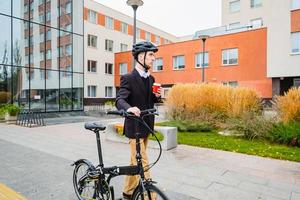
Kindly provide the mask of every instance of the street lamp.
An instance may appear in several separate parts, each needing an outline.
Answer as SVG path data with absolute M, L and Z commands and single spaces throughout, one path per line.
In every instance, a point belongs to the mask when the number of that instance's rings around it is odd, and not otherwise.
M 133 44 L 136 44 L 136 12 L 138 7 L 143 5 L 145 3 L 141 0 L 127 0 L 127 5 L 132 7 L 134 11 L 134 31 Z
M 205 57 L 205 42 L 208 37 L 209 39 L 209 35 L 199 35 L 198 38 L 202 40 L 202 45 L 203 49 L 202 54 L 202 82 L 206 81 L 205 80 L 205 71 L 204 67 Z

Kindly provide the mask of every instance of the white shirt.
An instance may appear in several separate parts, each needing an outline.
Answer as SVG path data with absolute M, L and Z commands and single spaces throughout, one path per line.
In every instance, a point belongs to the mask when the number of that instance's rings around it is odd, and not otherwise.
M 139 72 L 140 76 L 146 78 L 150 76 L 150 72 L 148 71 L 149 72 L 144 72 L 146 71 L 139 69 L 141 68 L 135 67 L 135 69 Z

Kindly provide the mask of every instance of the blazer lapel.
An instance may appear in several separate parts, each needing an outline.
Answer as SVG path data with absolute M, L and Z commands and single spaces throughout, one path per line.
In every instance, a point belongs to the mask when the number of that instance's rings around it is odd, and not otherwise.
M 141 77 L 139 73 L 135 68 L 133 71 L 134 72 L 132 72 L 137 82 L 137 84 L 141 91 L 141 94 L 145 94 L 146 92 L 144 85 L 144 84 Z

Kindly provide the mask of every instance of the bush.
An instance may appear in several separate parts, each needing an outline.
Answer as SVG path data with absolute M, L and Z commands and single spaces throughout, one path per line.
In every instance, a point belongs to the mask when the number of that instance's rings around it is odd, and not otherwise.
M 238 134 L 242 134 L 245 138 L 250 139 L 261 138 L 259 139 L 265 138 L 267 134 L 273 127 L 275 123 L 276 122 L 272 119 L 265 119 L 263 116 L 250 113 L 246 113 L 240 118 L 234 118 L 228 119 L 226 125 L 226 129 L 237 132 Z
M 225 122 L 227 118 L 236 117 L 241 117 L 244 113 L 251 112 L 259 113 L 261 109 L 261 105 L 258 96 L 254 90 L 243 88 L 236 88 L 214 84 L 177 84 L 169 91 L 166 102 L 167 110 L 170 118 L 173 120 L 196 121 L 205 122 L 216 125 L 221 122 Z
M 11 116 L 15 116 L 20 112 L 21 108 L 18 106 L 14 104 L 8 104 L 4 107 L 5 113 L 6 113 L 10 115 Z
M 278 143 L 285 144 L 293 146 L 297 146 L 300 147 L 300 122 L 293 121 L 295 122 L 283 123 L 279 123 L 275 125 L 274 126 L 268 133 L 267 138 L 271 141 Z
M 182 121 L 171 121 L 167 122 L 157 123 L 157 125 L 166 126 L 170 126 L 177 127 L 179 132 L 210 132 L 214 129 L 213 128 L 210 124 L 203 122 L 202 123 L 200 122 Z
M 300 122 L 300 88 L 292 88 L 283 96 L 281 96 L 277 98 L 277 107 L 279 116 L 281 120 L 282 121 L 286 123 L 290 122 L 291 121 L 296 121 Z

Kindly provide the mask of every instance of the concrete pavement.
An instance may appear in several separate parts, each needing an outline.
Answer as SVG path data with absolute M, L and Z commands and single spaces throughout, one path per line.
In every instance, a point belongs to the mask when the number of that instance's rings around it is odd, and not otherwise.
M 180 144 L 177 148 L 169 151 L 164 151 L 161 160 L 152 170 L 152 176 L 167 193 L 172 195 L 171 199 L 184 199 L 219 200 L 223 199 L 238 200 L 300 200 L 300 163 L 258 157 L 241 154 L 187 146 Z M 29 128 L 12 125 L 0 124 L 0 139 L 7 142 L 45 154 L 47 156 L 53 156 L 58 159 L 62 159 L 66 166 L 72 161 L 81 158 L 87 158 L 97 163 L 96 143 L 94 133 L 84 130 L 83 123 L 73 123 L 45 127 Z M 105 164 L 110 165 L 127 165 L 129 158 L 129 149 L 127 144 L 109 142 L 102 140 L 104 159 Z M 159 151 L 154 149 L 148 149 L 150 160 L 154 161 Z M 116 179 L 118 193 L 120 193 L 123 178 Z M 0 148 L 1 153 L 8 153 L 6 145 L 1 145 Z M 69 177 L 69 168 L 65 174 Z M 5 167 L 1 161 L 1 168 Z M 104 120 L 107 124 L 110 120 Z M 11 159 L 5 162 L 13 162 Z M 71 176 L 68 183 L 71 184 Z M 38 186 L 35 192 L 39 192 Z M 48 166 L 44 162 L 43 166 Z M 43 163 L 37 163 L 38 166 Z M 27 197 L 29 195 L 22 193 Z

